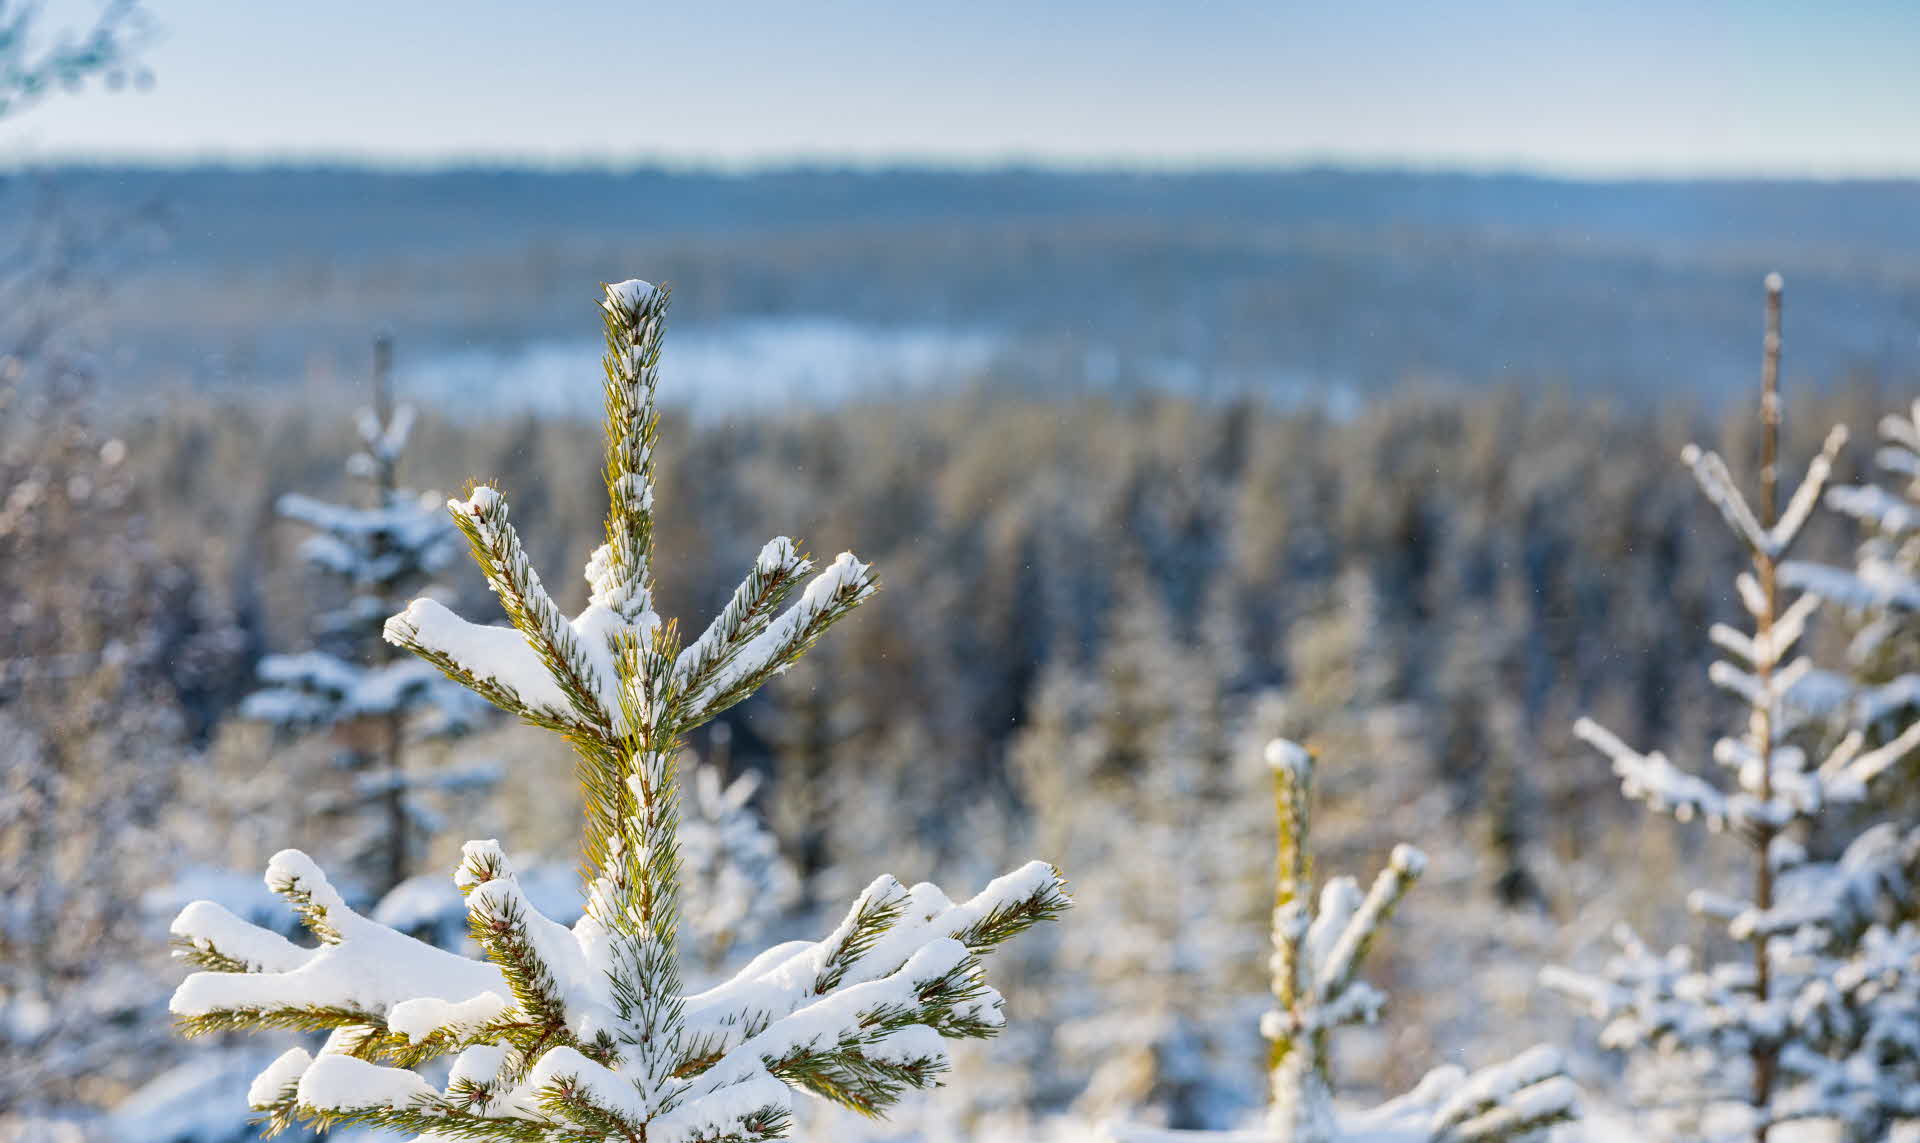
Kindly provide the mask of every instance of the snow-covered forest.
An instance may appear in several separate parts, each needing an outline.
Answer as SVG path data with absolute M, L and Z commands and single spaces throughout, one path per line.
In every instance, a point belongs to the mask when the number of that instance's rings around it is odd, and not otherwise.
M 75 167 L 0 172 L 0 1143 L 246 1143 L 249 1139 L 701 1143 L 1670 1143 L 1920 1142 L 1920 351 L 1913 348 L 1911 183 L 1615 183 L 1328 171 L 1157 176 L 1093 171 L 558 174 Z M 41 8 L 0 1 L 0 127 L 54 104 L 146 91 L 157 30 L 144 3 L 113 0 L 62 32 Z

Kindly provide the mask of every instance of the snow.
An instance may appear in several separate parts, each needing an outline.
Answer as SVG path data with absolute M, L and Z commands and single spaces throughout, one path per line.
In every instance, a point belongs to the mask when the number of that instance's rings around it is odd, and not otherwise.
M 439 1094 L 430 1084 L 413 1072 L 403 1069 L 380 1066 L 350 1056 L 327 1054 L 315 1059 L 302 1075 L 298 1088 L 298 1100 L 301 1105 L 325 1111 L 351 1111 L 379 1107 L 405 1107 L 435 1099 Z
M 366 667 L 317 650 L 298 653 L 263 656 L 257 673 L 271 686 L 247 696 L 240 706 L 241 717 L 289 727 L 324 725 L 352 719 L 401 713 L 424 704 L 434 707 L 446 728 L 469 724 L 476 702 L 470 693 L 450 683 L 429 663 L 412 659 Z
M 1276 771 L 1284 773 L 1293 781 L 1302 782 L 1310 779 L 1312 768 L 1312 756 L 1305 748 L 1291 741 L 1276 738 L 1269 742 L 1264 751 L 1264 757 L 1267 765 Z
M 1653 809 L 1669 812 L 1682 822 L 1701 817 L 1716 828 L 1723 827 L 1730 813 L 1727 801 L 1720 791 L 1705 780 L 1677 768 L 1658 751 L 1643 754 L 1630 748 L 1594 721 L 1582 717 L 1573 727 L 1576 735 L 1609 757 L 1627 797 L 1644 801 Z
M 464 620 L 438 601 L 425 597 L 412 601 L 404 611 L 386 622 L 387 640 L 400 645 L 411 643 L 445 656 L 477 679 L 502 686 L 531 708 L 564 718 L 573 712 L 566 695 L 519 631 L 510 627 L 484 626 Z
M 429 997 L 406 1000 L 394 1005 L 388 1013 L 387 1025 L 390 1030 L 405 1036 L 411 1043 L 424 1042 L 438 1030 L 449 1027 L 478 1027 L 503 1015 L 512 1005 L 500 995 L 489 992 L 458 1002 Z
M 780 855 L 777 839 L 764 827 L 748 803 L 760 784 L 757 775 L 750 772 L 723 786 L 718 769 L 701 764 L 682 779 L 685 800 L 680 832 L 681 882 L 683 888 L 682 947 L 689 959 L 709 972 L 717 971 L 735 942 L 755 937 L 799 897 L 799 883 L 795 871 Z
M 1720 455 L 1691 444 L 1682 451 L 1682 461 L 1693 473 L 1703 492 L 1738 536 L 1755 552 L 1776 559 L 1788 550 L 1801 532 L 1831 475 L 1833 459 L 1848 437 L 1844 426 L 1835 426 L 1829 433 L 1820 452 L 1810 464 L 1807 473 L 1772 528 L 1762 527 Z
M 1897 533 L 1911 532 L 1920 529 L 1920 506 L 1896 496 L 1877 486 L 1859 486 L 1837 487 L 1827 492 L 1826 503 L 1834 510 L 1880 530 Z
M 310 892 L 342 939 L 307 953 L 297 965 L 277 960 L 273 970 L 259 973 L 193 973 L 177 988 L 169 1008 L 177 1016 L 188 1017 L 235 1009 L 262 1009 L 285 1005 L 337 1006 L 384 1016 L 393 1006 L 420 997 L 458 1003 L 486 994 L 511 995 L 498 968 L 437 949 L 354 914 L 304 853 L 287 849 L 271 859 L 268 884 L 296 883 Z M 282 957 L 287 944 L 276 935 L 250 926 L 251 933 L 235 933 L 219 918 L 213 931 L 229 940 L 241 939 L 241 952 L 248 957 L 268 951 Z M 176 924 L 176 931 L 195 939 L 212 939 L 206 934 L 183 926 L 226 912 L 194 906 Z
M 822 996 L 814 993 L 827 946 L 796 941 L 755 958 L 739 979 L 707 996 L 735 1000 L 724 1014 L 708 1004 L 711 1029 L 727 1034 L 729 1052 L 669 1114 L 657 1115 L 661 1103 L 623 1071 L 598 1064 L 567 1047 L 542 1055 L 531 1074 L 489 1103 L 492 1113 L 537 1116 L 536 1091 L 567 1076 L 600 1104 L 661 1125 L 653 1138 L 689 1138 L 739 1116 L 786 1105 L 786 1090 L 760 1062 L 807 1048 L 836 1051 L 852 1035 L 879 1060 L 934 1068 L 945 1063 L 939 1032 L 923 1023 L 881 1035 L 861 1032 L 871 1012 L 922 1008 L 935 983 L 958 974 L 973 997 L 953 1004 L 955 1016 L 994 1025 L 998 1020 L 999 996 L 976 980 L 974 956 L 955 938 L 997 910 L 1056 890 L 1058 878 L 1041 862 L 999 878 L 964 905 L 954 906 L 931 885 L 878 890 L 884 898 L 909 904 L 898 924 L 910 939 L 882 939 L 852 965 L 843 984 Z M 311 950 L 299 948 L 209 905 L 191 906 L 180 926 L 202 936 L 213 931 L 237 947 L 273 950 L 273 972 L 197 973 L 180 987 L 172 1007 L 179 1016 L 286 1004 L 340 1006 L 368 1012 L 417 1044 L 445 1027 L 475 1028 L 511 1011 L 510 991 L 497 968 L 436 950 L 352 913 L 309 858 L 286 850 L 270 863 L 269 883 L 306 891 L 340 939 Z M 519 919 L 575 1034 L 584 1038 L 625 1027 L 612 1009 L 599 926 L 586 917 L 572 931 L 542 917 L 527 899 L 495 841 L 468 843 L 463 870 L 487 869 L 493 876 L 470 889 L 469 906 L 486 915 Z M 297 1074 L 302 1105 L 335 1110 L 401 1105 L 438 1096 L 438 1090 L 417 1074 L 341 1056 L 353 1043 L 338 1032 L 311 1066 L 299 1051 L 282 1057 L 257 1082 L 258 1091 L 278 1091 Z M 494 1080 L 505 1062 L 504 1046 L 474 1045 L 462 1051 L 452 1076 Z M 742 1043 L 742 1012 L 766 1014 L 757 1035 Z M 701 1034 L 699 1020 L 688 1019 L 688 1034 Z
M 758 611 L 759 595 L 754 579 L 772 577 L 787 581 L 806 574 L 814 565 L 799 554 L 789 537 L 779 536 L 764 545 L 755 562 L 755 575 L 743 579 L 726 606 L 710 623 L 700 636 L 677 656 L 674 667 L 675 684 L 681 687 L 703 686 L 713 671 L 742 649 L 743 642 L 752 630 L 751 620 Z
M 538 958 L 552 977 L 554 994 L 561 1004 L 569 1028 L 582 1036 L 614 1025 L 609 980 L 586 942 L 592 927 L 569 928 L 549 919 L 535 909 L 515 878 L 510 876 L 493 879 L 473 889 L 468 896 L 469 909 L 477 916 L 518 918 Z
M 606 296 L 610 305 L 629 311 L 637 311 L 654 299 L 660 291 L 651 283 L 638 279 L 630 279 L 606 287 Z
M 713 680 L 689 706 L 696 714 L 707 711 L 714 702 L 798 652 L 798 643 L 829 610 L 858 603 L 876 590 L 868 568 L 850 552 L 841 552 L 830 565 L 811 580 L 794 603 L 743 648 L 729 663 L 715 674 Z
M 430 570 L 445 564 L 457 551 L 457 535 L 431 493 L 412 499 L 400 498 L 380 508 L 360 508 L 329 503 L 298 493 L 285 494 L 275 503 L 278 515 L 312 526 L 318 533 L 303 544 L 301 553 L 310 563 L 363 585 L 380 585 L 420 569 Z
M 529 1111 L 538 1111 L 527 1098 L 532 1093 L 566 1081 L 579 1089 L 598 1106 L 612 1110 L 632 1120 L 643 1121 L 649 1117 L 650 1108 L 633 1083 L 569 1047 L 561 1046 L 546 1052 L 535 1064 L 521 1086 L 521 1099 Z
M 1842 569 L 1799 561 L 1789 561 L 1781 567 L 1782 582 L 1852 609 L 1863 609 L 1892 606 L 1907 610 L 1920 610 L 1920 585 L 1908 574 L 1883 561 L 1864 561 L 1853 569 Z
M 248 1090 L 247 1103 L 251 1108 L 262 1109 L 276 1105 L 286 1089 L 296 1086 L 300 1078 L 312 1063 L 312 1056 L 301 1048 L 291 1048 L 277 1058 L 256 1076 Z
M 142 910 L 154 916 L 171 920 L 196 901 L 212 901 L 250 923 L 284 932 L 292 932 L 283 900 L 264 885 L 257 874 L 194 865 L 185 869 L 170 882 L 147 892 L 141 899 Z
M 216 949 L 222 954 L 245 963 L 254 972 L 290 972 L 302 965 L 309 953 L 277 933 L 262 928 L 237 916 L 215 901 L 200 900 L 188 904 L 175 919 L 170 930 L 172 935 L 200 946 Z

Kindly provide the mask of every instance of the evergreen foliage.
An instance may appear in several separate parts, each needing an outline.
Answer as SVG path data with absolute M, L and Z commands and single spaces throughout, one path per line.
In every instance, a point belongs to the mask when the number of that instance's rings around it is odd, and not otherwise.
M 177 989 L 171 1006 L 186 1033 L 283 1026 L 329 1033 L 317 1057 L 294 1048 L 256 1079 L 248 1101 L 275 1125 L 359 1123 L 441 1139 L 741 1143 L 784 1135 L 795 1088 L 871 1115 L 936 1080 L 947 1061 L 942 1039 L 993 1035 L 1004 1019 L 979 957 L 1069 904 L 1055 869 L 1034 861 L 957 905 L 934 887 L 877 878 L 824 940 L 775 945 L 717 988 L 687 996 L 680 977 L 681 870 L 679 740 L 780 672 L 877 588 L 870 568 L 846 553 L 801 587 L 814 565 L 784 536 L 769 543 L 717 619 L 689 644 L 653 610 L 655 397 L 667 293 L 638 280 L 607 287 L 602 305 L 607 341 L 606 541 L 587 564 L 591 601 L 575 619 L 565 618 L 529 562 L 500 491 L 485 483 L 448 507 L 514 627 L 474 625 L 427 598 L 386 621 L 386 636 L 523 720 L 564 735 L 575 749 L 586 797 L 586 914 L 569 930 L 534 910 L 497 842 L 470 841 L 456 876 L 484 962 L 441 951 L 359 916 L 305 854 L 284 850 L 269 863 L 267 882 L 301 917 L 319 946 L 305 949 L 200 901 L 174 923 L 181 955 L 200 969 Z M 412 1069 L 445 1055 L 454 1057 L 444 1086 Z
M 1812 758 L 1807 745 L 1818 729 L 1810 712 L 1825 706 L 1808 659 L 1795 651 L 1819 600 L 1810 592 L 1787 601 L 1780 570 L 1820 497 L 1845 434 L 1836 428 L 1784 509 L 1778 508 L 1780 281 L 1767 282 L 1768 318 L 1763 376 L 1760 501 L 1751 506 L 1718 455 L 1689 446 L 1682 456 L 1702 489 L 1746 547 L 1751 565 L 1735 582 L 1752 630 L 1715 626 L 1709 636 L 1726 656 L 1709 671 L 1711 680 L 1747 706 L 1744 731 L 1718 739 L 1712 755 L 1733 777 L 1728 787 L 1677 766 L 1659 751 L 1641 753 L 1589 719 L 1578 724 L 1577 733 L 1609 758 L 1627 796 L 1683 822 L 1697 820 L 1743 841 L 1751 854 L 1754 882 L 1746 895 L 1696 891 L 1687 898 L 1690 910 L 1722 925 L 1742 955 L 1717 961 L 1684 948 L 1658 953 L 1622 926 L 1618 952 L 1598 976 L 1549 969 L 1546 980 L 1587 1005 L 1604 1026 L 1602 1045 L 1635 1055 L 1656 1129 L 1687 1139 L 1749 1137 L 1763 1142 L 1780 1123 L 1813 1119 L 1837 1123 L 1852 1141 L 1883 1140 L 1895 1120 L 1920 1115 L 1920 930 L 1913 925 L 1920 886 L 1920 828 L 1879 825 L 1858 835 L 1830 860 L 1817 859 L 1818 824 L 1834 808 L 1865 802 L 1871 785 L 1920 743 L 1920 721 L 1870 749 L 1858 729 Z

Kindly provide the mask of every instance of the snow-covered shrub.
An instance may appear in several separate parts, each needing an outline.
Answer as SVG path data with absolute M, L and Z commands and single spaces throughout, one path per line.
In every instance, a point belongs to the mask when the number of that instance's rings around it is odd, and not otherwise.
M 1111 1129 L 1115 1143 L 1171 1143 L 1179 1139 L 1237 1140 L 1245 1143 L 1470 1143 L 1541 1139 L 1548 1128 L 1574 1118 L 1576 1093 L 1554 1050 L 1537 1047 L 1507 1062 L 1470 1074 L 1455 1066 L 1431 1071 L 1410 1093 L 1368 1111 L 1337 1116 L 1330 1070 L 1330 1036 L 1337 1028 L 1376 1020 L 1387 997 L 1357 976 L 1377 933 L 1426 866 L 1423 853 L 1401 844 L 1365 893 L 1352 877 L 1332 877 L 1315 894 L 1309 850 L 1313 757 L 1296 743 L 1274 739 L 1264 752 L 1275 781 L 1278 834 L 1278 868 L 1272 926 L 1272 1006 L 1261 1022 L 1269 1046 L 1270 1105 L 1263 1130 L 1227 1133 L 1168 1132 L 1122 1126 Z
M 1713 759 L 1732 774 L 1726 786 L 1681 768 L 1659 751 L 1642 753 L 1587 719 L 1576 732 L 1609 758 L 1626 795 L 1648 807 L 1738 838 L 1752 852 L 1753 883 L 1745 895 L 1695 890 L 1686 900 L 1691 911 L 1721 924 L 1740 954 L 1717 960 L 1685 948 L 1658 953 L 1622 926 L 1617 953 L 1597 976 L 1549 969 L 1546 981 L 1585 1004 L 1603 1022 L 1602 1045 L 1629 1054 L 1655 1129 L 1679 1138 L 1749 1137 L 1763 1141 L 1777 1124 L 1814 1118 L 1839 1124 L 1852 1141 L 1885 1139 L 1893 1121 L 1920 1113 L 1920 932 L 1913 923 L 1920 886 L 1920 828 L 1872 827 L 1828 860 L 1816 860 L 1817 824 L 1829 809 L 1865 801 L 1871 784 L 1920 742 L 1919 722 L 1870 750 L 1857 730 L 1813 759 L 1804 743 L 1827 699 L 1807 686 L 1813 666 L 1794 651 L 1819 600 L 1811 593 L 1786 601 L 1779 571 L 1821 495 L 1844 434 L 1836 428 L 1783 511 L 1777 508 L 1779 281 L 1770 277 L 1760 503 L 1750 506 L 1719 455 L 1690 446 L 1682 456 L 1703 490 L 1747 548 L 1752 566 L 1736 579 L 1739 599 L 1754 624 L 1749 632 L 1716 625 L 1709 636 L 1728 657 L 1712 665 L 1709 677 L 1747 707 L 1743 730 L 1716 741 Z
M 606 541 L 586 564 L 591 601 L 576 618 L 564 617 L 526 556 L 500 491 L 486 484 L 448 506 L 514 627 L 477 626 L 427 598 L 388 620 L 385 633 L 479 695 L 574 744 L 586 797 L 586 913 L 569 929 L 535 910 L 496 841 L 469 842 L 456 876 L 484 962 L 418 942 L 353 911 L 311 858 L 289 849 L 271 859 L 266 879 L 299 913 L 319 945 L 306 949 L 202 901 L 186 908 L 174 925 L 182 955 L 201 969 L 178 987 L 171 1006 L 187 1033 L 283 1026 L 330 1033 L 318 1056 L 294 1048 L 256 1078 L 248 1102 L 275 1123 L 359 1123 L 439 1139 L 743 1141 L 781 1137 L 790 1123 L 793 1088 L 872 1114 L 935 1080 L 947 1063 L 943 1038 L 991 1036 L 1003 1023 L 1000 997 L 986 982 L 979 956 L 1068 905 L 1062 880 L 1052 866 L 1034 861 L 957 905 L 933 885 L 875 879 L 823 940 L 775 945 L 714 989 L 689 996 L 681 986 L 678 752 L 682 735 L 755 692 L 877 588 L 869 567 L 845 553 L 801 588 L 813 565 L 786 537 L 771 540 L 719 616 L 691 643 L 653 610 L 655 394 L 667 293 L 639 280 L 607 287 L 602 306 L 607 339 Z M 422 1065 L 452 1056 L 444 1082 Z

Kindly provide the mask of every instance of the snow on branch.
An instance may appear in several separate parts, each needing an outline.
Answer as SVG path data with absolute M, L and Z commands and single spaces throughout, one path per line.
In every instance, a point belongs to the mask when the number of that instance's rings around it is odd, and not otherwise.
M 1844 426 L 1834 426 L 1811 463 L 1804 478 L 1777 521 L 1765 527 L 1755 515 L 1719 454 L 1690 444 L 1682 451 L 1682 460 L 1692 472 L 1705 495 L 1721 513 L 1731 529 L 1755 552 L 1776 560 L 1791 548 L 1804 526 L 1831 475 L 1833 462 L 1848 437 Z
M 1644 754 L 1630 747 L 1593 720 L 1584 717 L 1575 723 L 1574 734 L 1608 757 L 1627 797 L 1644 802 L 1650 809 L 1671 814 L 1682 823 L 1700 818 L 1717 830 L 1725 827 L 1730 815 L 1727 799 L 1720 790 L 1704 779 L 1675 767 L 1660 751 Z
M 263 656 L 256 673 L 268 686 L 247 696 L 240 705 L 240 716 L 291 730 L 327 726 L 354 719 L 395 715 L 419 708 L 431 709 L 440 716 L 433 729 L 440 732 L 457 732 L 471 727 L 481 709 L 471 692 L 453 685 L 428 663 L 410 660 L 364 666 L 321 651 Z
M 293 901 L 322 943 L 307 950 L 204 901 L 191 905 L 174 925 L 184 956 L 205 967 L 178 988 L 171 1007 L 189 1035 L 249 1027 L 328 1030 L 337 1037 L 317 1058 L 297 1051 L 277 1059 L 254 1086 L 253 1107 L 323 1123 L 354 1122 L 407 1130 L 458 1132 L 461 1138 L 575 1138 L 610 1123 L 660 1139 L 754 1138 L 754 1126 L 785 1122 L 793 1086 L 871 1113 L 934 1081 L 946 1064 L 942 1038 L 992 1036 L 1003 1023 L 1000 997 L 985 981 L 979 958 L 1023 929 L 1058 915 L 1069 902 L 1052 867 L 1033 862 L 957 906 L 935 887 L 879 879 L 828 939 L 776 946 L 716 989 L 684 999 L 669 1082 L 651 1091 L 624 1064 L 633 1031 L 619 1013 L 618 985 L 603 928 L 589 916 L 569 928 L 547 919 L 528 900 L 495 842 L 470 842 L 456 882 L 466 892 L 471 926 L 490 962 L 473 961 L 424 944 L 354 913 L 304 854 L 286 850 L 269 865 L 268 883 Z M 444 1054 L 457 1057 L 447 1085 L 437 1087 L 409 1068 Z
M 1410 1093 L 1355 1118 L 1354 1127 L 1362 1140 L 1430 1140 L 1434 1143 L 1492 1143 L 1540 1138 L 1550 1128 L 1575 1117 L 1580 1092 L 1566 1075 L 1560 1053 L 1542 1044 L 1508 1061 L 1471 1073 L 1452 1065 L 1429 1072 Z
M 1827 494 L 1826 505 L 1836 511 L 1881 532 L 1906 533 L 1920 529 L 1920 507 L 1876 485 L 1836 487 Z
M 652 606 L 654 405 L 667 292 L 637 281 L 606 287 L 607 539 L 588 562 L 589 606 L 571 620 L 558 609 L 529 560 L 499 490 L 483 484 L 447 506 L 513 626 L 480 626 L 425 598 L 386 620 L 385 635 L 475 693 L 573 743 L 586 798 L 586 910 L 570 928 L 539 912 L 496 842 L 469 842 L 455 880 L 485 962 L 442 952 L 353 912 L 304 854 L 277 856 L 268 880 L 301 914 L 320 945 L 305 950 L 207 905 L 189 907 L 175 927 L 181 954 L 201 968 L 175 993 L 174 1009 L 188 1033 L 261 1027 L 331 1030 L 321 1052 L 283 1055 L 254 1086 L 252 1101 L 274 1126 L 358 1124 L 439 1139 L 748 1143 L 785 1134 L 795 1088 L 872 1115 L 936 1080 L 948 1065 L 943 1040 L 994 1035 L 1004 1022 L 999 994 L 987 983 L 981 958 L 1010 937 L 1057 916 L 1071 903 L 1059 872 L 1032 861 L 958 905 L 933 886 L 877 879 L 826 939 L 776 945 L 717 987 L 688 996 L 680 979 L 681 820 L 677 748 L 682 736 L 780 673 L 878 587 L 870 567 L 845 552 L 800 589 L 811 564 L 787 538 L 771 541 L 719 617 L 684 651 Z M 327 665 L 312 663 L 299 677 L 321 682 Z M 415 1070 L 451 1056 L 446 1073 Z
M 456 551 L 455 537 L 432 495 L 411 499 L 396 494 L 376 508 L 360 508 L 324 502 L 300 493 L 287 493 L 275 503 L 279 516 L 306 524 L 317 533 L 303 544 L 300 554 L 312 564 L 355 583 L 375 588 L 384 587 L 445 565 Z

